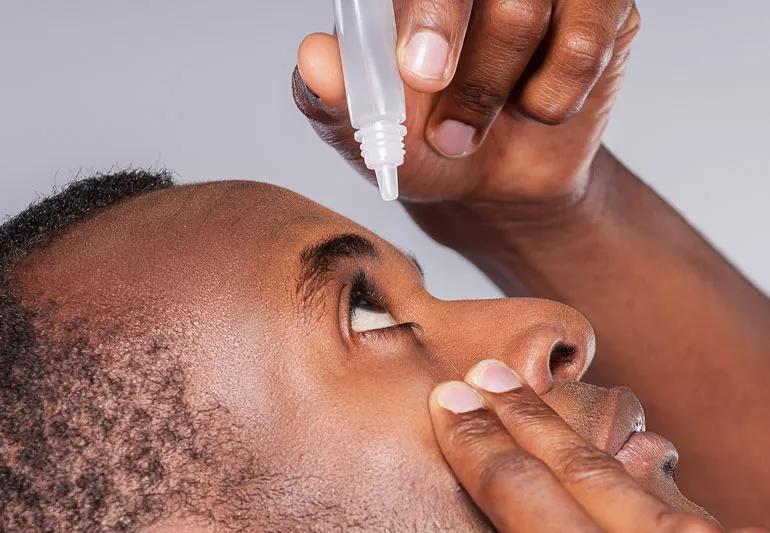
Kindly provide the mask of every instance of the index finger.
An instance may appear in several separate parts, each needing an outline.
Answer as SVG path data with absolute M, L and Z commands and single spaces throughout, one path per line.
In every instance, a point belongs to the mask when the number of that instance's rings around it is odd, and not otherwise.
M 404 0 L 395 4 L 398 29 L 398 56 L 402 78 L 407 85 L 420 92 L 433 93 L 444 89 L 453 77 L 462 48 L 474 0 Z
M 698 526 L 698 531 L 719 531 L 713 524 L 693 515 L 676 512 L 641 487 L 625 470 L 622 464 L 589 443 L 579 435 L 556 413 L 519 379 L 513 371 L 500 361 L 488 360 L 478 363 L 465 378 L 483 397 L 486 405 L 496 413 L 502 424 L 520 446 L 542 461 L 599 526 L 605 531 L 687 531 L 686 527 Z
M 436 438 L 444 456 L 458 479 L 473 500 L 499 531 L 562 531 L 567 527 L 574 531 L 600 531 L 544 464 L 516 444 L 494 413 L 484 408 L 478 394 L 467 384 L 460 382 L 447 382 L 434 389 L 430 399 L 430 412 Z

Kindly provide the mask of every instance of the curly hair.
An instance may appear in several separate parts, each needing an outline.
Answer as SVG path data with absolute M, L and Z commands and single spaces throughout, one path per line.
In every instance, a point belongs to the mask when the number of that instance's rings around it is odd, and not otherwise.
M 117 334 L 109 345 L 91 342 L 86 318 L 55 324 L 52 311 L 42 306 L 23 304 L 12 283 L 13 269 L 30 251 L 53 241 L 69 226 L 123 200 L 174 185 L 168 173 L 129 171 L 99 176 L 75 182 L 61 192 L 35 204 L 0 226 L 0 531 L 98 531 L 133 530 L 182 510 L 194 509 L 197 514 L 210 514 L 199 486 L 201 469 L 212 470 L 218 453 L 240 453 L 239 444 L 224 431 L 212 431 L 223 417 L 216 404 L 205 410 L 191 408 L 185 389 L 185 375 L 172 342 L 155 332 L 134 339 Z M 229 472 L 217 466 L 217 479 L 237 478 L 242 472 Z M 248 457 L 243 457 L 242 469 L 251 468 Z M 212 435 L 220 436 L 212 446 Z

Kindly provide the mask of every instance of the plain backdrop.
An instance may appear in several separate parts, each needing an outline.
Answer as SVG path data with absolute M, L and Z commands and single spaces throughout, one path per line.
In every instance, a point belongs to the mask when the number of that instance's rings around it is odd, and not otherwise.
M 319 0 L 152 0 L 0 0 L 0 218 L 19 211 L 35 198 L 76 177 L 99 171 L 129 167 L 170 168 L 185 182 L 229 178 L 264 180 L 286 186 L 350 217 L 416 254 L 427 272 L 428 286 L 438 296 L 450 298 L 491 297 L 499 294 L 488 280 L 457 255 L 431 242 L 411 222 L 397 204 L 383 204 L 376 193 L 319 140 L 293 105 L 289 84 L 297 45 L 306 33 L 332 29 L 331 2 Z M 629 75 L 606 137 L 608 145 L 676 207 L 758 285 L 770 289 L 770 252 L 767 231 L 770 226 L 770 125 L 770 3 L 766 0 L 640 0 L 644 28 L 635 45 Z

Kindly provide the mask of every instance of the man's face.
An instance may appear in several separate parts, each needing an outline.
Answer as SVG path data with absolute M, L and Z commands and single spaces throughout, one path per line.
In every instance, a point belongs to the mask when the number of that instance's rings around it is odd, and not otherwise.
M 123 203 L 74 228 L 29 264 L 21 279 L 28 290 L 53 301 L 76 303 L 62 306 L 60 313 L 88 316 L 108 332 L 111 321 L 142 311 L 142 327 L 173 331 L 181 346 L 191 403 L 217 402 L 230 413 L 232 424 L 258 465 L 257 474 L 240 482 L 259 504 L 262 523 L 300 524 L 463 530 L 487 528 L 445 463 L 435 441 L 427 408 L 429 392 L 440 382 L 461 378 L 474 364 L 486 358 L 505 361 L 582 435 L 609 454 L 617 454 L 646 486 L 678 506 L 685 506 L 665 470 L 677 457 L 669 443 L 654 437 L 618 454 L 631 433 L 643 429 L 644 417 L 637 399 L 625 388 L 605 389 L 578 383 L 594 353 L 593 329 L 579 313 L 561 304 L 531 299 L 440 301 L 426 292 L 419 267 L 406 255 L 360 226 L 289 191 L 267 185 L 233 182 L 177 188 L 153 193 Z M 223 461 L 240 462 L 240 457 L 224 457 Z

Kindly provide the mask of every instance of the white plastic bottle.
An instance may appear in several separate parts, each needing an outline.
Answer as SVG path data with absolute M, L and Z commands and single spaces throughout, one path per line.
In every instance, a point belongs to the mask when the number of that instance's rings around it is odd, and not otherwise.
M 399 72 L 396 57 L 396 34 L 395 17 L 392 0 L 333 0 L 336 28 L 341 54 L 351 124 L 356 129 L 355 138 L 361 145 L 361 153 L 367 168 L 374 170 L 382 198 L 387 201 L 394 200 L 398 197 L 397 167 L 403 163 L 405 154 L 403 141 L 406 134 L 406 127 L 402 125 L 406 118 L 404 88 Z

